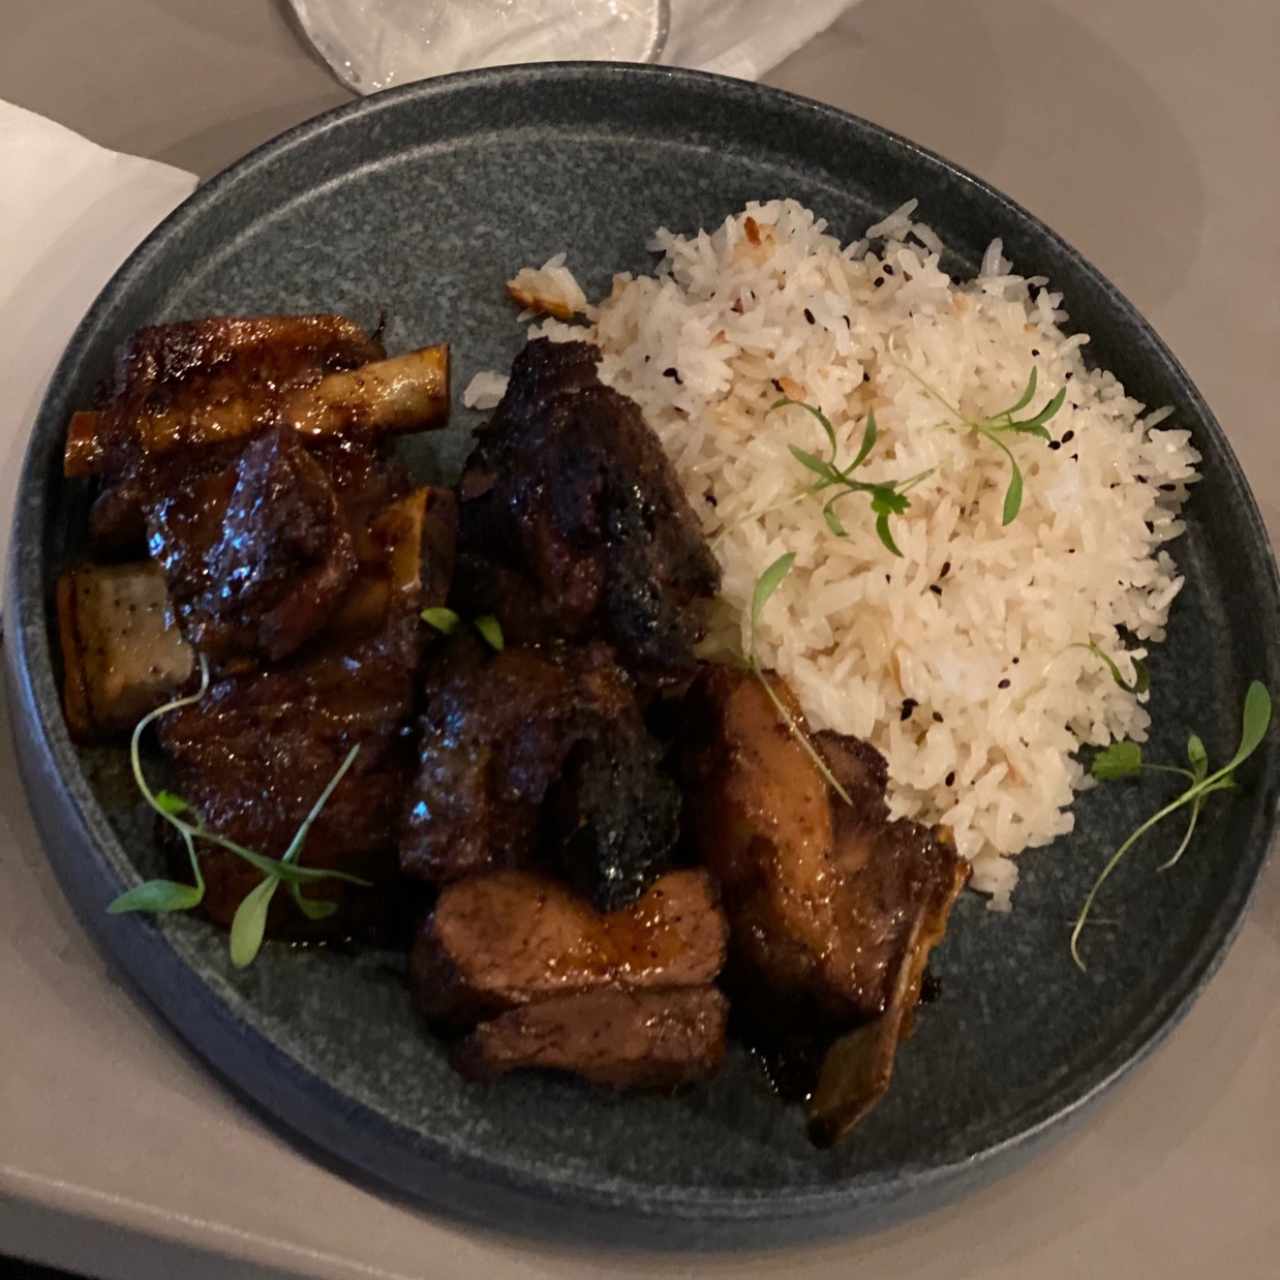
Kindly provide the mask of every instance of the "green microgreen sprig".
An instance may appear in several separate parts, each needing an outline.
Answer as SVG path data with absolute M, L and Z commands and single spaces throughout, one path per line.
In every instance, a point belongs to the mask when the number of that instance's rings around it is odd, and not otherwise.
M 1010 465 L 1010 477 L 1002 508 L 1002 526 L 1009 526 L 1017 516 L 1023 503 L 1024 477 L 1013 453 L 1002 437 L 1006 435 L 1032 435 L 1048 443 L 1053 439 L 1044 425 L 1060 411 L 1066 397 L 1066 387 L 1061 388 L 1038 413 L 1024 420 L 1017 420 L 1014 415 L 1026 407 L 1034 397 L 1038 379 L 1038 369 L 1033 365 L 1025 389 L 1011 406 L 985 419 L 977 420 L 968 417 L 948 401 L 914 370 L 904 365 L 907 372 L 936 400 L 973 432 L 997 447 L 1006 455 Z
M 805 731 L 779 696 L 762 669 L 756 650 L 755 640 L 757 626 L 765 605 L 791 570 L 795 560 L 795 553 L 787 552 L 770 564 L 757 579 L 753 592 L 749 620 L 749 636 L 746 657 L 748 667 L 761 685 L 788 729 L 808 754 L 825 780 L 846 804 L 852 805 L 851 797 L 835 777 Z
M 340 871 L 307 868 L 297 865 L 306 837 L 317 817 L 358 754 L 360 747 L 354 745 L 279 859 L 269 858 L 208 829 L 192 806 L 181 796 L 168 790 L 152 791 L 143 773 L 140 752 L 141 736 L 150 725 L 168 713 L 201 701 L 209 686 L 209 668 L 203 654 L 200 658 L 201 682 L 196 692 L 173 700 L 151 711 L 136 724 L 131 738 L 130 759 L 134 780 L 147 805 L 178 831 L 188 855 L 195 883 L 190 885 L 165 879 L 151 879 L 116 897 L 106 908 L 111 915 L 140 911 L 163 913 L 192 909 L 202 903 L 206 886 L 195 841 L 204 841 L 234 854 L 262 872 L 264 878 L 242 901 L 233 920 L 230 939 L 231 962 L 241 968 L 252 962 L 261 946 L 267 909 L 278 885 L 285 882 L 296 905 L 311 920 L 323 919 L 336 911 L 335 903 L 306 898 L 302 891 L 304 885 L 329 878 L 367 887 L 369 881 Z
M 1115 743 L 1094 757 L 1090 773 L 1101 782 L 1135 777 L 1144 772 L 1168 773 L 1188 780 L 1183 792 L 1140 825 L 1111 856 L 1094 883 L 1079 912 L 1071 934 L 1071 954 L 1078 968 L 1086 970 L 1079 951 L 1079 940 L 1100 889 L 1122 859 L 1142 836 L 1179 809 L 1189 808 L 1189 819 L 1183 838 L 1173 854 L 1157 868 L 1163 872 L 1180 861 L 1193 836 L 1203 804 L 1213 793 L 1236 789 L 1235 771 L 1255 752 L 1265 737 L 1272 719 L 1272 700 L 1266 686 L 1255 680 L 1248 687 L 1243 708 L 1241 735 L 1237 750 L 1228 763 L 1210 774 L 1206 746 L 1196 733 L 1189 734 L 1187 746 L 1188 767 L 1146 764 L 1139 744 L 1126 740 Z
M 1139 658 L 1131 658 L 1135 678 L 1131 681 L 1125 678 L 1114 660 L 1095 642 L 1079 642 L 1066 647 L 1070 649 L 1084 649 L 1096 657 L 1105 665 L 1115 684 L 1128 693 L 1138 695 L 1146 693 L 1150 686 L 1149 670 L 1145 662 Z
M 843 538 L 849 536 L 836 511 L 836 504 L 851 494 L 866 493 L 869 497 L 877 535 L 884 546 L 897 557 L 902 555 L 889 529 L 889 517 L 903 514 L 911 505 L 906 493 L 931 473 L 932 467 L 903 481 L 867 482 L 853 478 L 853 472 L 867 460 L 877 442 L 878 432 L 874 412 L 869 412 L 860 445 L 852 461 L 842 467 L 838 462 L 839 446 L 834 428 L 825 414 L 816 406 L 784 396 L 770 406 L 769 413 L 787 407 L 797 407 L 806 411 L 818 421 L 829 441 L 831 452 L 829 459 L 819 457 L 794 445 L 789 446 L 792 456 L 819 478 L 807 491 L 816 495 L 834 486 L 840 490 L 825 502 L 822 509 L 824 521 L 835 536 Z
M 451 609 L 441 607 L 429 607 L 422 610 L 420 615 L 423 621 L 446 636 L 454 634 L 462 622 L 461 616 Z M 474 619 L 472 624 L 484 640 L 497 652 L 503 651 L 505 644 L 503 633 L 499 621 L 492 615 L 482 615 Z

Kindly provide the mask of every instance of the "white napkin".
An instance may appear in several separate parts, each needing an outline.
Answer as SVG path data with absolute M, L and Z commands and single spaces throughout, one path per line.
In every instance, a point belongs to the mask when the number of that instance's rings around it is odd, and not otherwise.
M 648 60 L 658 23 L 660 0 L 291 0 L 302 27 L 341 81 L 362 94 L 461 69 L 525 62 L 584 59 Z M 669 34 L 659 60 L 662 64 L 698 68 L 746 79 L 756 79 L 830 25 L 855 0 L 801 0 L 780 4 L 775 0 L 670 0 Z
M 27 439 L 49 378 L 71 334 L 106 281 L 141 240 L 196 187 L 194 175 L 155 162 L 112 152 L 49 120 L 0 100 L 0 549 L 0 567 L 6 563 L 14 496 Z

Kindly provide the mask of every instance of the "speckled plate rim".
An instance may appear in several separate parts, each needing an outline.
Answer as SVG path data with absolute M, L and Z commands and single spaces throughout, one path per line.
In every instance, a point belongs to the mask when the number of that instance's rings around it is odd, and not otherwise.
M 547 1201 L 586 1213 L 578 1220 L 556 1220 L 550 1234 L 600 1234 L 619 1244 L 716 1245 L 779 1242 L 819 1228 L 845 1229 L 926 1207 L 990 1177 L 1030 1154 L 1051 1131 L 1058 1132 L 1165 1039 L 1215 972 L 1237 934 L 1275 836 L 1277 793 L 1261 789 L 1254 803 L 1256 840 L 1239 854 L 1239 869 L 1215 911 L 1214 923 L 1163 998 L 1064 1087 L 1047 1096 L 1015 1129 L 967 1159 L 813 1190 L 728 1193 L 640 1187 L 611 1192 L 579 1177 L 548 1177 L 483 1156 L 458 1155 L 350 1098 L 235 1015 L 157 929 L 138 917 L 108 917 L 103 906 L 126 885 L 114 868 L 128 860 L 92 792 L 63 724 L 49 637 L 44 541 L 50 494 L 58 485 L 66 412 L 57 389 L 71 379 L 90 337 L 110 312 L 115 295 L 146 274 L 185 228 L 233 193 L 237 183 L 335 127 L 375 122 L 382 113 L 472 89 L 567 85 L 604 76 L 623 93 L 638 78 L 660 77 L 694 92 L 712 93 L 748 112 L 764 95 L 804 120 L 839 124 L 851 139 L 874 137 L 917 168 L 965 184 L 998 215 L 1052 248 L 1092 281 L 1122 325 L 1136 330 L 1223 454 L 1243 520 L 1263 557 L 1263 613 L 1280 615 L 1280 578 L 1262 518 L 1226 436 L 1177 359 L 1128 300 L 1075 250 L 1021 206 L 957 166 L 888 130 L 826 105 L 770 88 L 698 72 L 627 64 L 563 63 L 468 72 L 390 90 L 329 111 L 264 144 L 200 188 L 149 236 L 114 275 L 78 327 L 51 381 L 24 462 L 15 513 L 6 591 L 6 677 L 21 772 L 50 861 L 87 930 L 215 1072 L 274 1121 L 303 1138 L 310 1153 L 360 1171 L 382 1186 L 477 1220 L 545 1234 Z M 664 1239 L 628 1238 L 625 1228 L 656 1216 L 668 1219 L 677 1229 Z M 1267 679 L 1277 688 L 1275 649 L 1266 653 Z

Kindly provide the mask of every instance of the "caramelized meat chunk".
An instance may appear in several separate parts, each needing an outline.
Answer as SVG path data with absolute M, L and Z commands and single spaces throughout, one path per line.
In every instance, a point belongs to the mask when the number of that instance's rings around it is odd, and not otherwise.
M 557 880 L 538 874 L 510 869 L 472 877 L 448 886 L 421 927 L 410 958 L 410 978 L 418 1007 L 429 1019 L 459 1024 L 563 994 L 620 986 L 639 990 L 697 987 L 712 982 L 724 964 L 727 928 L 713 880 L 702 870 L 674 871 L 658 879 L 636 903 L 623 910 L 603 915 Z
M 721 667 L 705 672 L 694 689 L 692 715 L 705 723 L 707 739 L 691 753 L 689 804 L 693 839 L 703 859 L 720 880 L 733 929 L 733 955 L 750 999 L 768 1004 L 772 1017 L 815 1020 L 837 1029 L 882 1014 L 889 1005 L 917 915 L 936 920 L 939 937 L 952 903 L 967 879 L 967 864 L 923 827 L 906 820 L 891 821 L 884 799 L 885 765 L 868 744 L 819 734 L 817 744 L 854 803 L 846 804 L 834 792 L 780 716 L 757 678 Z M 800 725 L 804 720 L 785 683 L 768 676 Z M 926 949 L 936 938 L 930 929 L 917 943 Z
M 341 870 L 385 885 L 396 875 L 396 835 L 411 758 L 405 731 L 411 712 L 420 641 L 418 621 L 411 615 L 391 619 L 379 634 L 355 643 L 315 648 L 304 658 L 271 670 L 218 680 L 198 703 L 175 711 L 157 724 L 160 741 L 174 768 L 176 789 L 215 832 L 268 857 L 279 857 L 353 745 L 360 752 L 312 827 L 300 859 L 304 866 Z M 244 895 L 256 885 L 262 874 L 233 854 L 211 848 L 201 856 L 207 882 L 204 910 L 218 923 L 228 924 Z M 307 889 L 308 895 L 337 901 L 346 909 L 331 919 L 331 928 L 343 929 L 378 901 L 370 890 L 326 879 Z M 304 931 L 305 922 L 284 893 L 273 901 L 270 928 L 275 933 Z
M 604 908 L 633 899 L 667 862 L 678 835 L 679 795 L 674 783 L 659 771 L 659 750 L 644 728 L 630 683 L 603 646 L 539 651 L 510 647 L 493 656 L 469 633 L 457 637 L 427 671 L 419 746 L 420 766 L 408 799 L 401 843 L 401 865 L 406 874 L 441 884 L 480 870 L 531 863 L 540 848 L 554 852 L 576 883 Z
M 286 427 L 271 429 L 248 445 L 237 460 L 234 483 L 219 520 L 183 520 L 187 507 L 180 499 L 155 503 L 151 528 L 152 551 L 167 570 L 170 587 L 186 634 L 196 648 L 216 660 L 238 655 L 261 654 L 274 662 L 294 652 L 325 623 L 355 575 L 356 562 L 351 533 L 327 473 L 303 447 L 298 433 Z M 202 547 L 204 532 L 212 535 Z
M 587 344 L 535 340 L 516 358 L 507 392 L 470 456 L 461 484 L 461 553 L 499 566 L 529 584 L 513 594 L 501 580 L 482 573 L 460 575 L 460 608 L 467 613 L 493 612 L 515 642 L 602 637 L 616 648 L 622 666 L 647 684 L 674 684 L 694 674 L 693 646 L 702 635 L 701 604 L 719 589 L 719 569 L 660 444 L 631 400 L 599 383 L 595 368 L 598 353 Z
M 718 669 L 705 672 L 693 690 L 691 715 L 703 724 L 704 739 L 690 749 L 690 831 L 700 854 L 721 882 L 732 931 L 730 971 L 733 994 L 754 1019 L 780 1033 L 826 1034 L 828 1044 L 810 1106 L 810 1130 L 815 1142 L 828 1146 L 864 1117 L 888 1087 L 898 1043 L 909 1031 L 930 951 L 943 935 L 950 909 L 967 880 L 969 869 L 953 848 L 913 821 L 891 820 L 884 799 L 886 764 L 868 744 L 828 733 L 813 739 L 849 800 L 839 797 L 781 717 L 760 681 L 747 673 Z M 765 676 L 804 733 L 804 718 L 784 682 L 771 673 Z
M 532 1068 L 571 1072 L 593 1083 L 617 1089 L 670 1088 L 711 1077 L 718 1070 L 724 1054 L 728 1003 L 713 986 L 673 991 L 601 990 L 557 997 L 538 1004 L 513 1009 L 479 1026 L 457 1046 L 453 1061 L 459 1072 L 472 1079 L 490 1080 L 517 1069 Z

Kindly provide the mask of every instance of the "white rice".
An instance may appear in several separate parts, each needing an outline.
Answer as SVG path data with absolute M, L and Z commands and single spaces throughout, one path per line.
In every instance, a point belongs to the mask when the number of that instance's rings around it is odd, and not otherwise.
M 977 280 L 956 284 L 939 268 L 940 243 L 909 202 L 843 249 L 812 212 L 790 200 L 753 204 L 714 231 L 683 236 L 661 229 L 650 246 L 664 255 L 653 276 L 617 275 L 609 296 L 591 308 L 560 257 L 536 272 L 521 272 L 522 305 L 564 317 L 566 308 L 584 315 L 588 328 L 548 319 L 536 331 L 599 342 L 602 378 L 637 401 L 674 463 L 724 570 L 724 587 L 705 650 L 712 657 L 743 652 L 749 603 L 758 574 L 786 551 L 795 552 L 795 567 L 764 610 L 756 651 L 791 682 L 812 725 L 868 738 L 888 759 L 893 812 L 950 827 L 961 852 L 974 863 L 974 884 L 1005 908 L 1017 876 L 1009 857 L 1072 830 L 1072 794 L 1088 781 L 1074 754 L 1081 745 L 1147 736 L 1146 698 L 1120 689 L 1098 657 L 1078 645 L 1097 644 L 1132 678 L 1132 659 L 1163 638 L 1167 614 L 1183 582 L 1163 545 L 1183 531 L 1178 515 L 1199 458 L 1184 430 L 1152 429 L 1169 411 L 1148 414 L 1109 372 L 1087 369 L 1081 355 L 1088 336 L 1064 334 L 1062 300 L 1042 278 L 1019 277 L 993 240 Z M 821 408 L 836 428 L 841 463 L 851 461 L 873 408 L 880 439 L 858 476 L 882 483 L 932 469 L 890 525 L 901 559 L 881 545 L 866 495 L 852 494 L 838 505 L 847 538 L 832 534 L 788 445 L 827 456 L 827 441 L 814 417 L 797 407 L 770 412 L 781 391 Z M 1025 419 L 1065 386 L 1068 400 L 1047 426 L 1059 448 L 1027 435 L 1005 435 L 1026 479 L 1021 511 L 1007 528 L 1000 518 L 1011 469 L 1003 452 L 958 421 L 942 400 L 976 421 L 1005 409 L 1019 397 L 1034 365 L 1039 382 Z M 539 306 L 541 288 L 557 306 Z

